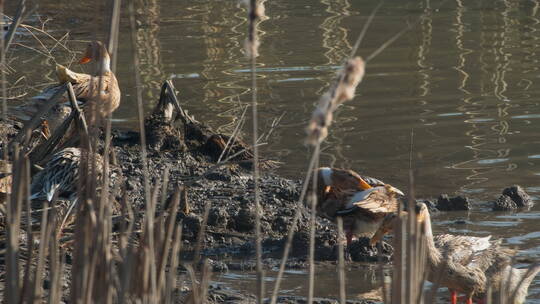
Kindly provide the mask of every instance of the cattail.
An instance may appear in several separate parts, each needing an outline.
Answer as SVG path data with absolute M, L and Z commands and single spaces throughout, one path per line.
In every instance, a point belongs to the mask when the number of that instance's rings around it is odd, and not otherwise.
M 328 128 L 331 124 L 333 119 L 333 113 L 337 107 L 346 101 L 353 98 L 357 86 L 361 81 L 364 75 L 365 69 L 365 63 L 363 59 L 359 57 L 356 57 L 347 61 L 344 67 L 340 72 L 336 83 L 331 88 L 331 89 L 320 98 L 319 103 L 313 114 L 307 129 L 307 142 L 312 145 L 316 145 L 324 140 L 328 134 Z
M 265 9 L 263 1 L 249 0 L 244 2 L 248 6 L 249 10 L 248 16 L 249 20 L 248 38 L 245 40 L 244 47 L 247 58 L 253 58 L 259 56 L 258 50 L 260 43 L 257 32 L 257 25 L 258 21 L 262 19 L 265 15 Z

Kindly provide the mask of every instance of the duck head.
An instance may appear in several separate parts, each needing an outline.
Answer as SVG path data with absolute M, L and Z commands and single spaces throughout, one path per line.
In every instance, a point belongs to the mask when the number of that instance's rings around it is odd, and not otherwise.
M 83 57 L 79 61 L 80 64 L 86 64 L 92 62 L 95 64 L 95 74 L 100 75 L 104 74 L 111 71 L 110 66 L 110 56 L 106 48 L 102 42 L 98 41 L 92 41 L 87 44 L 86 50 Z
M 317 170 L 318 180 L 318 188 L 323 190 L 323 192 L 328 192 L 334 189 L 339 190 L 366 190 L 372 188 L 360 175 L 351 170 L 339 169 L 326 167 L 322 167 Z

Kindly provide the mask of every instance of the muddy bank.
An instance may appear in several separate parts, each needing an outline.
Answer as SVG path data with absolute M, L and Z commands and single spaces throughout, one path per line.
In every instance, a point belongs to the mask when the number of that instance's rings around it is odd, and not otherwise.
M 168 193 L 172 193 L 178 184 L 189 184 L 187 191 L 187 212 L 178 213 L 177 221 L 183 223 L 183 237 L 186 250 L 193 249 L 204 220 L 203 216 L 206 206 L 209 208 L 203 254 L 210 256 L 225 256 L 229 255 L 251 257 L 254 253 L 255 206 L 253 200 L 253 174 L 242 165 L 234 164 L 225 165 L 208 172 L 215 164 L 213 157 L 194 150 L 156 150 L 150 149 L 148 155 L 149 178 L 151 186 L 156 186 L 161 180 L 165 170 L 169 169 L 169 180 Z M 265 257 L 272 258 L 281 255 L 287 234 L 293 222 L 295 211 L 301 207 L 301 213 L 297 231 L 293 239 L 291 256 L 301 259 L 306 258 L 309 242 L 309 213 L 306 207 L 297 205 L 302 181 L 286 179 L 270 171 L 263 171 L 259 180 L 262 210 L 261 215 L 261 228 L 264 236 L 263 243 Z M 143 174 L 138 132 L 125 132 L 116 130 L 113 134 L 113 144 L 118 162 L 125 180 L 125 192 L 136 209 L 145 210 Z M 337 235 L 334 223 L 317 217 L 316 260 L 337 260 Z M 367 240 L 360 240 L 352 248 L 351 258 L 357 261 L 375 261 L 377 257 L 376 248 L 366 247 Z M 386 244 L 383 259 L 387 260 L 391 253 L 391 247 Z M 194 177 L 205 176 L 194 181 Z

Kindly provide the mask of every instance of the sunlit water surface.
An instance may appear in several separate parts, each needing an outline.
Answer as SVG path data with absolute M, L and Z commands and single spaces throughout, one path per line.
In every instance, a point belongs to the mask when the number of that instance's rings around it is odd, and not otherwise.
M 435 231 L 477 235 L 492 235 L 522 249 L 521 255 L 533 259 L 540 257 L 540 207 L 514 213 L 490 213 L 481 203 L 495 199 L 506 185 L 520 184 L 536 199 L 540 194 L 540 90 L 538 50 L 540 46 L 539 4 L 533 1 L 446 1 L 443 6 L 429 0 L 388 2 L 378 12 L 358 52 L 364 58 L 408 24 L 415 26 L 368 64 L 365 77 L 354 99 L 338 109 L 328 138 L 324 143 L 321 164 L 350 168 L 379 178 L 406 189 L 412 142 L 412 164 L 416 170 L 415 189 L 418 197 L 431 197 L 443 193 L 468 195 L 479 207 L 469 213 L 444 213 L 434 218 Z M 283 116 L 261 148 L 264 155 L 284 162 L 278 172 L 299 179 L 305 170 L 309 151 L 303 144 L 306 123 L 319 97 L 328 87 L 377 1 L 319 0 L 266 1 L 266 19 L 259 24 L 261 43 L 257 66 L 260 133 L 268 132 L 274 120 Z M 179 92 L 181 102 L 197 118 L 224 132 L 231 132 L 238 122 L 242 109 L 251 101 L 249 64 L 242 51 L 246 32 L 246 11 L 234 1 L 151 1 L 137 2 L 137 50 L 141 63 L 145 110 L 151 110 L 158 97 L 159 85 L 166 79 L 172 79 Z M 69 32 L 69 49 L 80 50 L 85 40 L 106 37 L 106 10 L 93 3 L 63 1 L 40 1 L 40 8 L 29 24 L 39 28 L 44 20 L 46 28 L 56 39 Z M 9 94 L 32 93 L 46 83 L 55 81 L 52 68 L 55 61 L 67 65 L 79 56 L 40 36 L 49 53 L 27 32 L 22 29 L 8 57 L 12 59 L 9 80 L 18 86 Z M 122 104 L 114 115 L 114 127 L 135 128 L 137 118 L 132 50 L 130 42 L 128 16 L 122 15 L 117 73 L 122 89 Z M 366 269 L 355 267 L 348 271 L 348 295 L 361 294 L 377 287 Z M 237 289 L 254 291 L 254 277 L 248 273 L 229 273 L 215 278 Z M 317 296 L 337 296 L 337 284 L 334 270 L 323 269 L 318 279 Z M 305 294 L 307 281 L 304 272 L 286 274 L 284 292 L 291 294 Z M 540 303 L 540 277 L 531 288 L 530 303 Z M 250 119 L 243 135 L 250 137 Z M 15 9 L 8 3 L 8 14 Z M 73 64 L 75 71 L 83 68 Z

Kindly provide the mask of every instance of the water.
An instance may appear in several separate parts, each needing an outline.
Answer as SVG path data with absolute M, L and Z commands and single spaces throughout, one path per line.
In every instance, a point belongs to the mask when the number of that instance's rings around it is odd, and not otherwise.
M 351 168 L 368 175 L 379 177 L 401 188 L 406 188 L 412 137 L 413 141 L 413 165 L 417 172 L 415 183 L 416 194 L 421 197 L 436 196 L 441 193 L 463 194 L 472 198 L 478 208 L 469 213 L 446 213 L 434 218 L 435 232 L 447 231 L 476 235 L 493 235 L 521 248 L 523 255 L 538 259 L 540 252 L 538 225 L 540 207 L 515 213 L 487 213 L 480 203 L 495 199 L 504 187 L 519 183 L 536 199 L 540 194 L 540 91 L 538 50 L 540 42 L 539 3 L 532 1 L 446 1 L 443 6 L 429 0 L 386 3 L 377 14 L 358 52 L 364 58 L 409 23 L 415 26 L 367 65 L 366 76 L 358 89 L 356 98 L 339 108 L 328 139 L 323 145 L 321 164 Z M 264 155 L 285 162 L 279 173 L 299 179 L 307 164 L 307 150 L 303 143 L 306 123 L 318 98 L 328 87 L 377 1 L 318 0 L 267 1 L 266 12 L 269 18 L 260 23 L 261 44 L 258 71 L 260 130 L 265 133 L 275 118 L 284 115 L 261 150 Z M 180 92 L 180 101 L 198 118 L 225 132 L 231 132 L 237 124 L 240 114 L 251 98 L 249 65 L 242 50 L 246 29 L 246 12 L 233 1 L 194 1 L 186 2 L 149 0 L 138 4 L 138 20 L 137 42 L 144 88 L 145 110 L 151 109 L 157 99 L 160 83 L 171 78 Z M 70 30 L 69 48 L 79 50 L 83 44 L 77 41 L 106 37 L 106 12 L 97 17 L 83 13 L 96 10 L 89 4 L 64 1 L 40 1 L 39 18 L 35 16 L 29 23 L 40 27 L 40 20 L 50 19 L 45 26 L 57 39 Z M 122 104 L 114 115 L 114 127 L 135 128 L 137 116 L 128 17 L 122 15 L 117 73 L 123 91 Z M 32 91 L 29 87 L 54 80 L 51 70 L 53 60 L 20 45 L 14 45 L 9 80 L 13 83 L 23 75 L 21 90 Z M 291 273 L 287 278 L 290 293 L 305 293 L 305 275 Z M 76 55 L 57 47 L 50 53 L 59 63 L 66 64 Z M 43 51 L 39 43 L 24 30 L 18 37 L 22 44 Z M 358 276 L 359 270 L 349 270 L 350 286 L 364 286 L 366 281 Z M 222 278 L 237 288 L 246 288 L 248 275 L 237 274 L 242 279 Z M 531 287 L 530 303 L 540 303 L 540 278 Z M 319 288 L 320 296 L 335 295 L 335 288 Z M 42 39 L 47 48 L 54 46 L 51 39 Z M 246 127 L 244 136 L 249 137 L 250 127 Z M 455 224 L 456 220 L 465 220 L 465 224 Z

